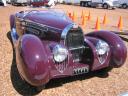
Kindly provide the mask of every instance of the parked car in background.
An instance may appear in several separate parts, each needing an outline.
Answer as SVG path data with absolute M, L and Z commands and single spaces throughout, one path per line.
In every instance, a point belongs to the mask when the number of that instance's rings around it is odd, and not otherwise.
M 9 5 L 11 2 L 11 0 L 6 0 L 6 1 Z
M 30 5 L 34 7 L 44 6 L 47 5 L 49 0 L 30 0 Z
M 64 3 L 71 4 L 80 4 L 80 6 L 87 7 L 103 7 L 105 9 L 112 8 L 113 9 L 119 6 L 118 4 L 118 0 L 63 0 Z
M 96 31 L 85 34 L 84 33 L 81 27 L 73 22 L 65 13 L 61 13 L 57 11 L 53 10 L 45 10 L 41 11 L 37 10 L 31 10 L 27 11 L 21 11 L 17 13 L 10 16 L 10 22 L 11 34 L 13 45 L 14 50 L 15 50 L 17 66 L 19 72 L 22 79 L 26 81 L 31 85 L 37 87 L 42 86 L 48 83 L 51 79 L 71 76 L 83 74 L 93 71 L 99 70 L 110 67 L 114 68 L 115 67 L 121 67 L 125 62 L 127 55 L 127 49 L 123 41 L 117 34 L 125 34 L 122 32 L 100 31 Z
M 80 0 L 63 0 L 63 3 L 68 4 L 80 4 Z
M 124 9 L 128 8 L 128 0 L 118 0 L 119 2 L 119 7 L 123 8 Z
M 63 3 L 63 0 L 57 0 L 58 3 Z
M 2 0 L 0 0 L 0 6 L 4 6 L 4 4 Z
M 28 0 L 11 0 L 11 4 L 14 5 L 27 5 L 28 4 Z
M 49 0 L 48 5 L 50 7 L 51 7 L 55 6 L 58 2 L 58 0 Z
M 90 7 L 103 7 L 105 9 L 112 8 L 113 9 L 119 6 L 118 0 L 80 0 L 80 4 L 81 6 Z
M 0 5 L 3 6 L 7 6 L 6 1 L 7 0 L 0 0 Z
M 30 5 L 34 7 L 45 6 L 50 7 L 51 6 L 55 6 L 55 5 L 57 2 L 57 0 L 31 0 L 30 3 Z

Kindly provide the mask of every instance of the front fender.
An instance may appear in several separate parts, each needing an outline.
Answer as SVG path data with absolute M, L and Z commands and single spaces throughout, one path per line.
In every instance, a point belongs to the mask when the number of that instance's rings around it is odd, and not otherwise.
M 125 61 L 127 56 L 127 50 L 125 45 L 123 41 L 119 36 L 114 33 L 106 31 L 97 31 L 95 32 L 94 32 L 86 34 L 86 36 L 90 36 L 94 37 L 99 38 L 106 41 L 110 46 L 112 54 L 111 58 L 112 56 L 111 62 L 110 62 L 112 66 L 117 67 L 119 67 L 124 64 Z
M 17 66 L 20 74 L 22 75 L 24 79 L 30 83 L 31 85 L 38 86 L 45 84 L 49 81 L 49 65 L 47 55 L 45 50 L 43 44 L 39 38 L 33 35 L 28 34 L 23 36 L 18 40 L 18 44 L 19 43 L 16 49 Z
M 14 15 L 10 15 L 10 28 L 12 28 L 10 29 L 15 28 L 15 16 Z

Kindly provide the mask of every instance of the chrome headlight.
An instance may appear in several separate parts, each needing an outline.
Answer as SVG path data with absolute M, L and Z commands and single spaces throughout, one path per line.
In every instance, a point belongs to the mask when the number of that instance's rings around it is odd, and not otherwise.
M 67 58 L 68 54 L 68 50 L 64 47 L 60 45 L 56 45 L 53 49 L 53 56 L 55 61 L 58 62 L 62 62 Z
M 109 46 L 105 41 L 101 40 L 100 39 L 96 45 L 96 50 L 98 55 L 103 55 L 108 52 L 110 48 L 109 47 Z

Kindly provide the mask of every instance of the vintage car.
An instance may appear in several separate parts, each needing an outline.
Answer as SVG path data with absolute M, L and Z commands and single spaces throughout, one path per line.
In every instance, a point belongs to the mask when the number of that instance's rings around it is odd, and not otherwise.
M 36 87 L 47 84 L 51 79 L 77 75 L 86 73 L 97 70 L 103 69 L 111 66 L 116 68 L 122 66 L 124 63 L 126 59 L 127 55 L 127 50 L 122 39 L 116 34 L 114 32 L 104 31 L 99 31 L 91 32 L 85 35 L 81 27 L 76 24 L 67 16 L 63 13 L 58 11 L 54 11 L 49 9 L 50 10 L 41 10 L 43 11 L 36 10 L 22 11 L 17 13 L 10 16 L 11 36 L 12 37 L 13 45 L 15 50 L 17 67 L 21 77 L 31 85 Z
M 30 5 L 34 6 L 33 7 L 46 6 L 48 5 L 48 0 L 30 0 Z
M 55 0 L 30 0 L 30 4 L 29 2 L 30 6 L 37 7 L 44 6 L 48 7 L 55 6 L 55 4 L 58 2 Z

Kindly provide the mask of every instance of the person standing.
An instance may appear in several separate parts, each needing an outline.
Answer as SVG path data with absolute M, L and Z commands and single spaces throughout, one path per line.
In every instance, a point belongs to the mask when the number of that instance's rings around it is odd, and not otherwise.
M 4 6 L 7 6 L 6 1 L 7 0 L 2 0 L 2 1 L 4 4 Z
M 54 7 L 56 2 L 56 0 L 49 0 L 48 4 L 50 7 Z

